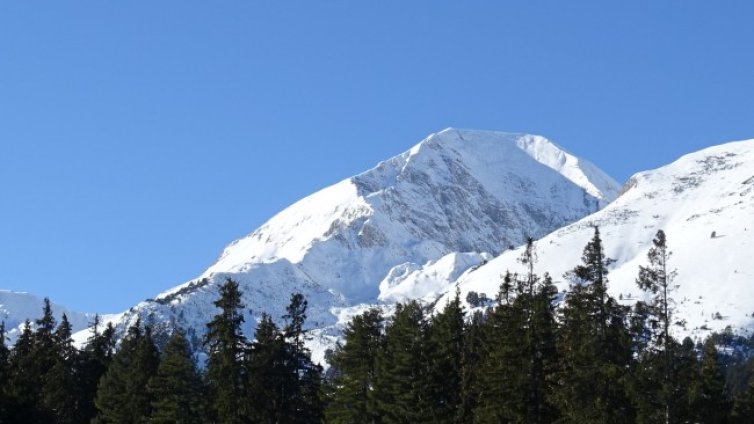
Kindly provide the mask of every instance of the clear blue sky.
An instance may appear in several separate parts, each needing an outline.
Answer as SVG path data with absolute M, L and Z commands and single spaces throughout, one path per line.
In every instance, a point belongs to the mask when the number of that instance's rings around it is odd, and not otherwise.
M 225 244 L 251 231 L 283 207 L 308 194 L 402 152 L 429 133 L 448 126 L 539 133 L 590 160 L 621 181 L 637 171 L 659 166 L 689 151 L 735 139 L 754 138 L 754 1 L 648 1 L 644 2 L 514 1 L 218 1 L 175 1 L 85 1 L 51 2 L 6 1 L 0 4 L 0 287 L 48 295 L 55 301 L 83 311 L 117 312 L 197 275 L 215 260 Z

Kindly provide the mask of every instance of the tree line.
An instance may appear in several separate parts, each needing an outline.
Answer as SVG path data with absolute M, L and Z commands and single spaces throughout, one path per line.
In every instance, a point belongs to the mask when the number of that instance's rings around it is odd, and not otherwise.
M 329 370 L 325 373 L 305 345 L 306 300 L 300 293 L 292 295 L 280 328 L 270 316 L 263 313 L 252 340 L 243 335 L 244 307 L 238 284 L 229 278 L 220 288 L 216 315 L 207 325 L 202 352 L 194 352 L 183 330 L 176 328 L 165 343 L 158 343 L 151 327 L 136 320 L 116 346 L 116 329 L 95 319 L 89 339 L 81 349 L 75 348 L 66 316 L 57 324 L 46 299 L 40 320 L 27 321 L 12 348 L 6 345 L 5 327 L 0 323 L 0 423 L 223 423 L 536 423 L 754 423 L 754 361 L 748 353 L 754 341 L 729 333 L 711 335 L 703 344 L 671 337 L 676 322 L 673 292 L 677 286 L 665 234 L 660 230 L 635 281 L 648 300 L 628 306 L 608 294 L 608 268 L 612 260 L 606 257 L 598 227 L 593 237 L 585 246 L 581 260 L 566 276 L 571 284 L 568 293 L 558 293 L 549 274 L 537 275 L 535 243 L 530 238 L 519 260 L 527 272 L 502 276 L 497 296 L 491 302 L 470 296 L 478 307 L 467 313 L 458 292 L 437 314 L 435 306 L 414 301 L 398 304 L 390 315 L 375 307 L 353 318 L 344 331 L 343 340 L 328 356 Z
M 344 342 L 333 352 L 326 411 L 327 423 L 566 423 L 570 424 L 687 423 L 754 423 L 754 360 L 751 356 L 753 340 L 727 333 L 709 336 L 705 342 L 695 343 L 689 338 L 679 341 L 672 337 L 672 328 L 680 324 L 674 314 L 675 271 L 670 268 L 671 254 L 664 231 L 656 234 L 645 265 L 640 267 L 636 282 L 647 300 L 628 306 L 608 294 L 608 269 L 612 260 L 606 257 L 598 227 L 585 247 L 581 260 L 565 277 L 571 284 L 567 293 L 558 293 L 549 274 L 537 275 L 535 243 L 530 238 L 519 260 L 527 272 L 504 275 L 494 301 L 471 292 L 467 299 L 479 306 L 466 313 L 457 290 L 456 296 L 434 314 L 416 300 L 398 305 L 392 317 L 385 317 L 379 309 L 372 309 L 354 318 L 345 329 Z
M 206 360 L 197 357 L 183 331 L 177 327 L 160 351 L 151 328 L 138 320 L 128 328 L 120 344 L 116 346 L 116 330 L 109 323 L 101 333 L 99 319 L 95 318 L 90 337 L 82 349 L 75 349 L 71 335 L 71 326 L 64 314 L 57 326 L 48 299 L 44 301 L 43 316 L 32 324 L 27 320 L 19 337 L 11 349 L 6 346 L 5 327 L 0 323 L 0 424 L 53 423 L 135 424 L 140 423 L 170 424 L 229 423 L 314 423 L 323 421 L 324 409 L 322 366 L 312 363 L 309 350 L 304 346 L 307 302 L 301 294 L 292 295 L 284 317 L 285 325 L 280 329 L 269 315 L 263 315 L 256 329 L 256 338 L 249 342 L 241 330 L 244 319 L 240 290 L 237 283 L 229 279 L 221 286 L 219 299 L 213 303 L 220 311 L 208 324 L 204 341 Z

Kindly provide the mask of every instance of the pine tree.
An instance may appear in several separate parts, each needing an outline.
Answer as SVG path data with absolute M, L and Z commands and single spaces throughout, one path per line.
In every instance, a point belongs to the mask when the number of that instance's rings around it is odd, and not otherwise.
M 519 260 L 520 263 L 526 266 L 526 274 L 514 305 L 520 312 L 523 340 L 517 353 L 517 358 L 520 362 L 520 373 L 525 374 L 519 389 L 523 394 L 522 404 L 515 408 L 521 412 L 513 420 L 536 424 L 553 422 L 555 416 L 555 410 L 548 400 L 551 390 L 549 381 L 557 360 L 555 336 L 556 332 L 555 301 L 557 291 L 548 273 L 541 280 L 534 271 L 537 258 L 534 240 L 530 237 Z
M 77 410 L 77 422 L 88 423 L 92 421 L 98 413 L 94 401 L 97 394 L 98 384 L 110 365 L 115 347 L 115 330 L 111 323 L 105 327 L 104 331 L 100 332 L 100 317 L 96 314 L 90 326 L 91 334 L 85 346 L 78 354 L 78 358 L 76 378 L 76 387 L 79 394 L 79 404 Z
M 151 330 L 148 326 L 142 332 L 139 321 L 134 325 L 130 327 L 127 334 L 121 343 L 120 349 L 114 354 L 111 365 L 100 381 L 95 401 L 98 412 L 94 422 L 100 424 L 143 423 L 147 421 L 151 414 L 151 397 L 147 387 L 148 380 L 156 373 L 159 362 L 159 354 L 151 336 Z
M 37 373 L 37 366 L 34 355 L 34 334 L 31 329 L 30 321 L 26 320 L 21 333 L 10 352 L 9 365 L 9 376 L 6 388 L 7 402 L 7 423 L 36 423 L 45 421 L 39 411 L 39 387 L 41 383 Z
M 707 424 L 723 424 L 728 422 L 731 408 L 731 405 L 728 399 L 724 376 L 722 370 L 722 365 L 718 357 L 718 353 L 713 338 L 709 338 L 704 345 L 704 350 L 699 372 L 698 380 L 693 391 L 692 406 L 696 421 Z
M 320 422 L 324 415 L 324 408 L 321 396 L 321 379 L 322 367 L 312 362 L 310 351 L 304 346 L 305 332 L 303 328 L 306 318 L 307 302 L 302 294 L 294 293 L 283 317 L 287 324 L 284 328 L 285 349 L 289 371 L 293 376 L 290 387 L 285 388 L 284 393 L 283 406 L 286 411 L 286 417 L 283 422 L 294 423 L 311 423 Z M 283 378 L 283 382 L 289 380 Z
M 152 414 L 149 423 L 160 424 L 197 424 L 205 422 L 202 380 L 195 363 L 188 342 L 181 331 L 176 329 L 167 343 L 156 374 L 149 383 L 149 390 L 152 397 Z
M 596 226 L 594 236 L 586 246 L 582 258 L 582 264 L 577 266 L 567 275 L 573 282 L 562 310 L 558 344 L 560 362 L 553 399 L 562 416 L 561 421 L 565 423 L 633 423 L 633 410 L 626 390 L 627 370 L 632 361 L 631 338 L 626 325 L 626 310 L 607 294 L 607 267 L 611 261 L 604 253 L 599 231 Z
M 476 383 L 478 396 L 473 413 L 473 422 L 480 424 L 512 422 L 514 416 L 518 414 L 516 407 L 522 405 L 524 395 L 520 390 L 522 383 L 522 376 L 519 372 L 520 360 L 520 348 L 523 342 L 521 310 L 514 306 L 517 297 L 523 290 L 523 284 L 516 275 L 507 272 L 503 277 L 497 297 L 497 305 L 487 316 L 484 325 L 484 333 L 478 377 Z
M 552 379 L 557 367 L 558 359 L 556 344 L 558 327 L 556 317 L 555 305 L 557 290 L 550 275 L 546 273 L 540 284 L 536 288 L 532 301 L 531 311 L 531 318 L 528 323 L 527 344 L 529 355 L 527 367 L 528 371 L 527 398 L 525 399 L 526 409 L 526 421 L 530 423 L 552 423 L 558 416 L 557 411 L 551 401 L 552 389 Z
M 282 423 L 287 410 L 285 406 L 286 390 L 294 384 L 292 373 L 288 372 L 287 356 L 285 350 L 285 344 L 282 334 L 269 315 L 263 314 L 256 330 L 255 339 L 252 343 L 246 356 L 244 366 L 248 373 L 248 393 L 245 408 L 249 413 L 251 422 L 259 424 L 269 424 Z
M 54 334 L 55 352 L 54 362 L 48 373 L 44 376 L 42 401 L 46 410 L 50 411 L 56 423 L 71 424 L 79 422 L 78 408 L 80 404 L 80 394 L 76 389 L 76 380 L 77 350 L 73 347 L 72 328 L 67 316 L 63 314 L 60 322 Z
M 383 318 L 380 310 L 375 308 L 354 317 L 348 324 L 343 335 L 345 345 L 338 344 L 330 362 L 335 375 L 333 383 L 335 390 L 329 403 L 327 411 L 328 422 L 336 424 L 361 423 L 368 424 L 379 423 L 379 417 L 376 413 L 372 391 L 374 384 L 376 358 L 383 342 L 382 330 Z
M 6 423 L 4 417 L 7 417 L 8 399 L 9 361 L 10 352 L 6 344 L 6 338 L 5 322 L 0 320 L 0 418 L 0 424 Z
M 672 363 L 672 375 L 674 380 L 673 389 L 674 391 L 670 397 L 671 401 L 671 409 L 673 411 L 673 420 L 677 423 L 687 423 L 693 421 L 692 398 L 694 383 L 697 379 L 699 366 L 697 357 L 697 353 L 693 341 L 687 336 L 682 342 L 672 349 L 673 354 Z
M 9 384 L 9 401 L 13 403 L 8 412 L 11 422 L 47 423 L 55 421 L 55 413 L 44 405 L 43 390 L 45 379 L 55 363 L 56 357 L 56 348 L 54 335 L 55 323 L 49 299 L 45 298 L 43 306 L 43 316 L 35 321 L 36 330 L 32 333 L 30 321 L 26 322 L 21 336 L 14 347 L 11 357 L 11 374 Z
M 731 423 L 736 424 L 750 424 L 754 415 L 754 380 L 752 380 L 748 386 L 735 400 L 735 401 L 731 416 Z
M 210 413 L 218 424 L 233 424 L 242 423 L 245 412 L 242 407 L 245 394 L 245 373 L 242 363 L 246 340 L 242 333 L 241 328 L 244 319 L 242 311 L 244 307 L 241 298 L 242 294 L 239 288 L 238 283 L 229 278 L 219 287 L 220 297 L 214 304 L 220 311 L 207 326 L 207 332 L 205 341 L 208 351 L 209 357 L 207 362 L 206 375 L 211 403 Z
M 54 317 L 49 299 L 45 297 L 43 305 L 43 316 L 35 321 L 36 327 L 34 335 L 32 352 L 33 360 L 35 364 L 33 372 L 30 376 L 33 380 L 39 382 L 35 388 L 35 407 L 40 415 L 39 418 L 47 422 L 54 422 L 56 413 L 46 406 L 44 389 L 46 377 L 55 365 L 58 353 L 55 336 L 56 321 Z
M 416 300 L 403 304 L 398 304 L 392 321 L 386 328 L 384 347 L 377 356 L 374 389 L 374 396 L 378 412 L 384 424 L 401 423 L 413 423 L 432 422 L 430 405 L 428 401 L 425 343 L 426 337 L 426 323 L 423 309 Z
M 466 326 L 464 348 L 461 375 L 461 384 L 460 403 L 457 422 L 464 423 L 468 423 L 473 421 L 474 412 L 477 407 L 480 394 L 479 376 L 486 330 L 485 326 L 486 316 L 484 312 L 478 311 L 474 311 Z
M 427 349 L 431 353 L 428 357 L 428 373 L 431 414 L 435 423 L 451 423 L 460 422 L 462 386 L 465 339 L 465 312 L 460 300 L 460 292 L 457 287 L 455 297 L 448 302 L 441 312 L 435 315 L 430 322 Z
M 672 363 L 674 343 L 670 334 L 670 327 L 672 323 L 673 303 L 671 295 L 675 287 L 673 283 L 675 272 L 668 269 L 668 263 L 671 253 L 667 247 L 666 235 L 662 230 L 658 230 L 653 241 L 653 246 L 647 254 L 649 265 L 640 267 L 638 277 L 636 281 L 639 288 L 651 294 L 651 300 L 647 305 L 648 319 L 651 325 L 651 339 L 648 346 L 654 348 L 661 355 L 661 360 L 651 358 L 651 354 L 641 359 L 653 367 L 643 367 L 648 370 L 654 370 L 659 368 L 657 384 L 652 384 L 651 394 L 645 390 L 641 391 L 644 395 L 657 400 L 661 403 L 664 415 L 664 423 L 676 422 L 673 418 L 674 412 L 671 407 L 676 390 L 672 373 Z M 645 373 L 645 378 L 650 376 Z M 653 414 L 655 408 L 651 408 Z

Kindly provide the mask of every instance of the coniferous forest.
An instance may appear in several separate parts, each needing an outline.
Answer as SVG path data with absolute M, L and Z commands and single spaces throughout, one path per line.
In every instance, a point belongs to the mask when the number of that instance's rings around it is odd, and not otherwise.
M 38 320 L 27 322 L 13 346 L 6 346 L 6 328 L 0 327 L 0 423 L 223 423 L 620 423 L 754 423 L 754 341 L 732 333 L 714 334 L 703 341 L 677 340 L 672 334 L 675 327 L 673 292 L 677 285 L 665 234 L 660 230 L 635 281 L 647 300 L 629 306 L 609 295 L 609 264 L 598 228 L 584 249 L 581 262 L 564 276 L 572 285 L 566 294 L 559 293 L 548 273 L 537 273 L 535 243 L 530 239 L 520 259 L 527 272 L 502 276 L 495 300 L 470 292 L 465 300 L 473 307 L 466 311 L 459 292 L 446 305 L 427 305 L 414 301 L 400 304 L 389 314 L 375 307 L 355 317 L 345 329 L 343 341 L 328 356 L 329 370 L 313 362 L 305 344 L 307 300 L 293 293 L 285 315 L 278 320 L 263 314 L 253 337 L 243 334 L 244 309 L 238 284 L 230 279 L 220 288 L 216 316 L 208 323 L 201 353 L 194 351 L 183 329 L 175 328 L 167 340 L 156 337 L 149 325 L 136 321 L 116 343 L 116 330 L 95 320 L 90 338 L 80 350 L 73 345 L 70 324 L 64 315 L 57 323 L 47 300 Z

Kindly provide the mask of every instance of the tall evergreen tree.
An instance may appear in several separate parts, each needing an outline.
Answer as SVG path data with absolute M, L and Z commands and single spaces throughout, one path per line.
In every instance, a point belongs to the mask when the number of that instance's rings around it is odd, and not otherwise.
M 687 336 L 682 342 L 672 349 L 673 354 L 672 363 L 672 374 L 674 381 L 674 394 L 671 398 L 671 409 L 673 411 L 673 421 L 677 423 L 687 423 L 693 421 L 692 398 L 694 383 L 697 379 L 699 365 L 696 350 L 693 341 Z
M 151 330 L 148 326 L 142 331 L 139 321 L 129 329 L 119 348 L 113 357 L 111 365 L 100 381 L 95 402 L 98 412 L 94 422 L 98 424 L 127 424 L 146 423 L 151 415 L 151 403 L 152 399 L 147 387 L 150 378 L 156 373 L 159 362 L 159 355 L 151 335 Z
M 11 372 L 9 400 L 13 404 L 9 409 L 10 422 L 46 423 L 55 422 L 55 413 L 44 405 L 43 390 L 46 376 L 52 368 L 56 359 L 56 347 L 54 335 L 55 329 L 55 321 L 49 299 L 45 298 L 43 306 L 42 318 L 35 320 L 35 329 L 32 333 L 30 321 L 26 322 L 21 336 L 14 347 L 11 357 Z
M 344 332 L 343 337 L 345 344 L 338 344 L 331 360 L 331 366 L 335 375 L 333 383 L 335 390 L 328 406 L 327 412 L 328 422 L 336 424 L 353 424 L 357 423 L 372 424 L 380 423 L 374 402 L 373 392 L 376 357 L 382 346 L 383 341 L 382 328 L 384 319 L 380 310 L 373 308 L 353 318 L 348 324 Z
M 526 421 L 530 423 L 551 423 L 559 416 L 551 398 L 553 389 L 552 380 L 557 368 L 558 356 L 556 345 L 558 327 L 555 307 L 557 294 L 557 290 L 550 275 L 546 273 L 534 292 L 531 309 L 531 317 L 528 323 L 528 327 L 526 344 L 529 354 L 527 366 L 528 374 L 528 382 L 526 388 Z
M 43 306 L 42 317 L 35 321 L 36 327 L 33 345 L 32 354 L 35 365 L 33 372 L 30 376 L 32 380 L 37 382 L 35 390 L 36 405 L 35 407 L 40 415 L 40 419 L 52 423 L 55 419 L 55 413 L 46 405 L 44 389 L 47 376 L 55 364 L 58 356 L 58 348 L 55 336 L 56 321 L 54 317 L 50 302 L 48 298 L 44 298 Z
M 80 394 L 76 388 L 76 378 L 77 352 L 73 345 L 72 335 L 72 327 L 67 317 L 64 313 L 54 334 L 55 354 L 53 365 L 43 380 L 43 406 L 50 412 L 56 423 L 71 424 L 79 422 L 78 408 L 81 403 Z
M 728 398 L 726 386 L 721 364 L 713 338 L 708 338 L 704 346 L 704 350 L 697 383 L 694 387 L 692 405 L 696 422 L 708 424 L 724 424 L 728 422 L 730 416 L 731 404 Z
M 460 422 L 462 414 L 461 405 L 465 335 L 465 312 L 460 300 L 460 292 L 457 287 L 455 297 L 446 304 L 442 311 L 432 317 L 429 327 L 429 336 L 427 342 L 427 349 L 430 353 L 427 357 L 428 365 L 428 386 L 432 412 L 436 423 L 451 423 Z
M 392 321 L 386 328 L 384 347 L 377 356 L 374 389 L 374 394 L 378 413 L 385 424 L 400 423 L 414 423 L 433 422 L 434 418 L 428 400 L 425 344 L 426 336 L 426 322 L 423 308 L 417 301 L 411 301 L 404 304 L 398 304 Z
M 38 369 L 34 354 L 34 334 L 31 329 L 31 322 L 26 319 L 21 333 L 10 352 L 9 365 L 9 379 L 6 387 L 7 403 L 7 423 L 39 423 L 44 422 L 44 417 L 40 416 L 40 407 L 39 403 L 41 379 L 38 374 Z
M 155 424 L 199 424 L 205 422 L 203 389 L 201 377 L 198 371 L 188 342 L 180 329 L 175 329 L 166 346 L 155 376 L 151 380 L 149 384 L 149 390 L 152 396 L 152 413 L 149 422 Z
M 473 421 L 480 424 L 505 423 L 512 421 L 516 406 L 522 404 L 523 393 L 518 390 L 521 386 L 521 376 L 518 372 L 519 349 L 523 341 L 521 310 L 513 306 L 523 286 L 517 276 L 507 272 L 503 277 L 497 297 L 497 305 L 487 316 L 484 325 L 484 333 L 478 377 L 476 382 L 478 395 L 473 415 Z
M 731 423 L 736 424 L 750 424 L 754 415 L 754 378 L 752 380 L 745 390 L 736 397 L 731 418 Z
M 659 377 L 658 384 L 653 385 L 652 394 L 647 394 L 643 389 L 642 393 L 656 399 L 661 403 L 666 424 L 674 422 L 671 406 L 680 388 L 674 386 L 673 370 L 672 365 L 674 343 L 670 334 L 670 328 L 672 324 L 673 302 L 671 295 L 675 287 L 672 283 L 676 272 L 669 269 L 668 262 L 672 252 L 668 251 L 666 236 L 662 230 L 658 230 L 653 241 L 653 246 L 649 251 L 647 257 L 650 265 L 640 267 L 638 277 L 636 281 L 639 288 L 649 293 L 652 298 L 647 305 L 647 309 L 651 332 L 653 336 L 648 345 L 660 355 L 661 359 L 653 358 L 651 353 L 642 359 L 646 365 L 656 365 L 651 367 L 643 366 L 647 370 L 659 368 L 659 372 L 654 373 Z M 645 380 L 649 377 L 645 372 Z
M 283 422 L 296 423 L 313 423 L 320 422 L 324 415 L 324 406 L 321 396 L 321 377 L 322 369 L 320 365 L 312 363 L 310 351 L 304 346 L 305 336 L 305 331 L 303 327 L 306 319 L 306 312 L 308 303 L 301 293 L 293 293 L 286 309 L 287 313 L 282 318 L 287 322 L 284 329 L 285 349 L 289 370 L 288 374 L 293 374 L 292 385 L 284 390 L 288 395 L 284 397 L 284 409 L 288 409 L 287 416 Z
M 229 278 L 219 287 L 220 297 L 214 304 L 220 311 L 207 326 L 207 332 L 205 341 L 208 351 L 209 357 L 207 362 L 206 375 L 211 403 L 210 413 L 215 421 L 220 424 L 233 424 L 242 423 L 245 413 L 242 400 L 245 395 L 245 374 L 242 362 L 246 341 L 240 327 L 244 321 L 243 310 L 244 306 L 241 299 L 242 294 L 239 288 L 238 283 Z
M 557 292 L 548 274 L 543 280 L 535 274 L 536 253 L 533 239 L 529 238 L 519 262 L 527 268 L 523 276 L 505 274 L 499 296 L 500 302 L 489 318 L 488 348 L 482 363 L 484 372 L 480 378 L 480 398 L 475 417 L 475 422 L 510 422 L 549 423 L 555 419 L 555 411 L 549 401 L 550 387 L 549 380 L 556 362 L 555 335 L 556 327 L 554 299 Z
M 608 274 L 607 266 L 612 262 L 605 256 L 599 229 L 595 227 L 594 236 L 586 246 L 582 258 L 582 263 L 567 275 L 573 282 L 562 311 L 559 339 L 560 363 L 553 400 L 560 410 L 562 423 L 633 423 L 633 411 L 626 389 L 627 370 L 632 360 L 631 338 L 626 325 L 626 310 L 607 294 Z
M 113 352 L 115 348 L 115 330 L 112 324 L 108 324 L 103 331 L 100 331 L 100 317 L 96 314 L 90 326 L 91 335 L 83 349 L 77 354 L 78 358 L 75 388 L 79 395 L 78 416 L 77 422 L 88 423 L 92 421 L 98 413 L 94 402 L 96 397 L 99 383 L 111 363 Z
M 486 317 L 485 313 L 481 311 L 474 311 L 471 316 L 466 326 L 464 348 L 461 375 L 461 384 L 460 403 L 457 422 L 468 423 L 473 421 L 474 412 L 478 406 L 480 391 L 479 378 L 485 337 L 486 333 L 485 323 Z
M 286 413 L 285 400 L 288 388 L 295 384 L 294 377 L 289 371 L 286 359 L 285 344 L 282 334 L 269 315 L 264 313 L 256 329 L 255 337 L 245 358 L 245 368 L 248 373 L 248 392 L 245 409 L 248 411 L 251 422 L 259 424 L 269 424 L 282 423 Z
M 0 320 L 0 418 L 0 424 L 4 423 L 7 416 L 9 368 L 9 360 L 10 352 L 6 344 L 6 338 L 5 322 Z

